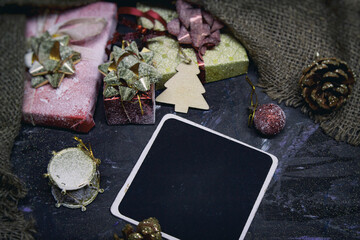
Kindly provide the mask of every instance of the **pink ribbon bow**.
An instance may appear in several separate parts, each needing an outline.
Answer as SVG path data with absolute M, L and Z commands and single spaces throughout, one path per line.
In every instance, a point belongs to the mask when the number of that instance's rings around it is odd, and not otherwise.
M 179 18 L 174 19 L 167 24 L 167 28 L 169 33 L 177 37 L 179 43 L 184 44 L 191 44 L 202 55 L 204 55 L 207 48 L 209 48 L 218 45 L 220 41 L 220 29 L 224 27 L 220 22 L 215 19 L 207 12 L 199 8 L 194 7 L 188 3 L 182 0 L 177 0 L 176 5 L 176 9 L 178 13 Z

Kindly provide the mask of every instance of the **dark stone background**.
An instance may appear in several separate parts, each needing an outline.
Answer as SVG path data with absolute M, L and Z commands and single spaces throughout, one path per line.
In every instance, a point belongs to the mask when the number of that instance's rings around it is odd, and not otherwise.
M 190 109 L 188 113 L 178 115 L 275 155 L 279 160 L 279 165 L 249 230 L 246 239 L 360 239 L 360 149 L 342 142 L 337 142 L 323 133 L 322 129 L 299 110 L 281 105 L 286 114 L 287 122 L 283 131 L 275 137 L 266 138 L 247 126 L 248 110 L 251 89 L 244 75 L 204 85 L 207 92 L 204 95 L 210 107 L 208 111 Z M 95 115 L 96 126 L 87 134 L 80 134 L 65 130 L 27 125 L 23 125 L 14 145 L 12 156 L 13 170 L 27 185 L 29 195 L 19 203 L 19 207 L 28 217 L 32 216 L 37 222 L 36 239 L 113 239 L 114 232 L 121 236 L 121 230 L 126 223 L 112 215 L 109 209 L 117 194 L 124 183 L 160 120 L 166 113 L 174 113 L 173 106 L 160 104 L 156 108 L 156 125 L 136 125 L 110 126 L 106 124 L 102 95 L 98 99 Z M 80 209 L 56 208 L 47 180 L 41 176 L 47 172 L 47 165 L 54 151 L 75 146 L 76 142 L 72 139 L 75 135 L 87 142 L 91 143 L 95 156 L 103 161 L 99 168 L 101 175 L 101 187 L 105 189 L 104 193 L 98 195 L 94 202 L 87 206 L 87 210 L 82 213 Z M 259 104 L 274 102 L 257 87 Z M 251 64 L 248 76 L 256 83 L 256 68 Z M 193 229 L 184 229 L 184 231 L 196 231 L 196 225 Z M 219 235 L 213 239 L 222 239 Z

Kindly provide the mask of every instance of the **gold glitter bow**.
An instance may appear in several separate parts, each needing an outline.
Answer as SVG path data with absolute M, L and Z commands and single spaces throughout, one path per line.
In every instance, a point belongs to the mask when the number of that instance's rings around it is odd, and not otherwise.
M 137 95 L 142 114 L 143 112 L 140 99 L 139 92 L 146 92 L 150 90 L 150 85 L 157 82 L 161 79 L 161 75 L 156 68 L 151 65 L 154 54 L 147 49 L 139 52 L 135 41 L 131 42 L 125 49 L 125 40 L 122 43 L 122 48 L 114 45 L 113 50 L 110 55 L 110 61 L 99 65 L 98 70 L 105 76 L 104 81 L 105 85 L 103 93 L 105 98 L 120 96 L 122 101 L 130 101 Z
M 32 87 L 37 88 L 49 83 L 54 89 L 60 86 L 61 82 L 66 75 L 71 75 L 75 73 L 74 65 L 78 63 L 81 59 L 81 54 L 78 52 L 73 50 L 69 45 L 70 41 L 80 42 L 87 39 L 90 39 L 98 35 L 105 29 L 107 22 L 104 18 L 76 18 L 68 21 L 59 23 L 54 25 L 36 37 L 31 37 L 28 41 L 29 51 L 25 56 L 25 62 L 32 77 L 31 82 Z M 40 17 L 38 20 L 38 26 L 44 25 L 46 21 L 46 15 Z M 81 29 L 87 29 L 85 34 Z
M 81 60 L 81 54 L 72 50 L 72 48 L 68 46 L 70 39 L 68 35 L 59 36 L 55 35 L 52 36 L 46 31 L 38 37 L 31 37 L 29 41 L 31 52 L 25 56 L 29 59 L 31 57 L 31 66 L 28 70 L 32 77 L 31 82 L 31 87 L 37 88 L 49 83 L 54 88 L 58 88 L 65 75 L 71 75 L 75 73 L 74 65 Z

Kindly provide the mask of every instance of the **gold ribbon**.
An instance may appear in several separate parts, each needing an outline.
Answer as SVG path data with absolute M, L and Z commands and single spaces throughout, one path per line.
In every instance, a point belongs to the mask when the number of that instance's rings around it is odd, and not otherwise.
M 179 44 L 179 51 L 182 55 L 182 56 L 184 59 L 183 58 L 184 63 L 189 64 L 190 64 L 192 60 L 189 58 L 181 46 Z M 181 55 L 179 56 L 181 57 Z
M 85 144 L 82 140 L 83 139 L 77 138 L 79 137 L 74 136 L 74 139 L 80 143 L 76 146 L 79 148 L 86 154 L 95 162 L 97 166 L 99 166 L 101 162 L 100 159 L 96 158 L 95 157 L 92 151 L 92 149 L 90 143 L 88 144 L 88 148 Z
M 250 127 L 252 126 L 255 113 L 258 103 L 258 99 L 256 94 L 255 87 L 247 75 L 245 78 L 248 83 L 252 88 L 251 95 L 250 93 L 251 104 L 249 108 L 250 112 L 248 119 L 248 126 Z M 255 97 L 255 102 L 254 99 L 254 95 Z

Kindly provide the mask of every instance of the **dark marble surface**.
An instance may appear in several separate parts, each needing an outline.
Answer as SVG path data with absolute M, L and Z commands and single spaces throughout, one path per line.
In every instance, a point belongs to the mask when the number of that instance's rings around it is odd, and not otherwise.
M 287 122 L 284 130 L 277 137 L 265 138 L 252 129 L 247 127 L 247 108 L 250 102 L 250 88 L 244 76 L 234 78 L 204 85 L 206 89 L 205 97 L 210 107 L 208 111 L 190 109 L 188 113 L 179 115 L 214 130 L 254 146 L 277 156 L 279 160 L 279 165 L 245 239 L 360 239 L 360 148 L 349 145 L 343 142 L 337 142 L 324 134 L 317 124 L 301 113 L 299 109 L 291 108 L 280 104 L 287 116 Z M 121 235 L 121 229 L 127 223 L 111 215 L 109 208 L 129 174 L 160 120 L 166 113 L 173 113 L 173 106 L 158 105 L 156 111 L 156 125 L 141 125 L 107 126 L 104 114 L 103 102 L 100 95 L 95 114 L 96 127 L 87 134 L 80 134 L 63 130 L 23 125 L 13 148 L 12 159 L 15 173 L 25 182 L 29 191 L 27 197 L 19 203 L 19 208 L 28 216 L 34 217 L 37 222 L 37 239 L 112 239 L 114 233 Z M 51 151 L 58 151 L 64 148 L 75 146 L 76 142 L 71 138 L 75 135 L 92 144 L 95 156 L 103 160 L 99 168 L 101 175 L 101 187 L 105 189 L 83 213 L 80 209 L 56 208 L 47 179 L 42 178 L 42 174 L 47 172 L 47 165 L 52 155 Z M 257 88 L 259 103 L 270 103 L 271 99 Z M 256 76 L 252 68 L 248 76 L 256 83 Z M 184 229 L 184 231 L 196 231 L 196 225 L 193 229 Z

